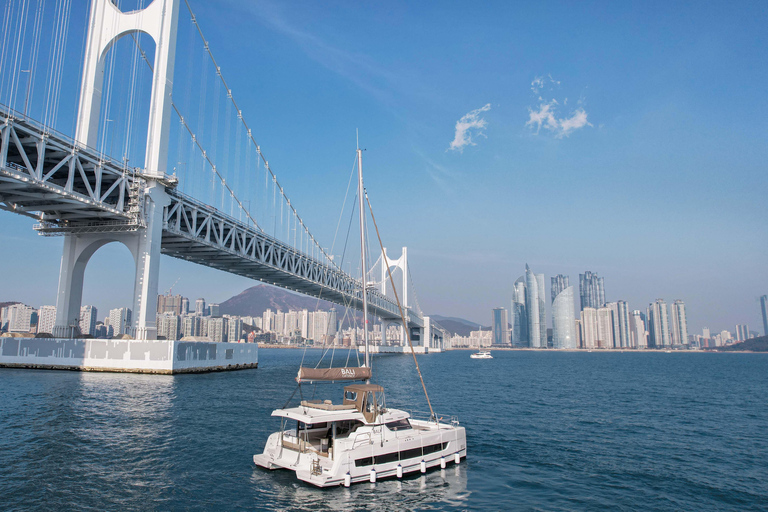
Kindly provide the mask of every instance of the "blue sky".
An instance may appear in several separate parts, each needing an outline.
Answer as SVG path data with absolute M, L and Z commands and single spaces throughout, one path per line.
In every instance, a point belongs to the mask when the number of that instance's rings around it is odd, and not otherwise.
M 631 309 L 643 309 L 657 297 L 687 302 L 690 333 L 699 333 L 702 326 L 733 331 L 737 322 L 761 332 L 758 297 L 767 293 L 768 102 L 763 91 L 768 80 L 768 12 L 764 3 L 576 2 L 477 2 L 228 2 L 191 2 L 217 60 L 251 128 L 289 196 L 317 238 L 331 245 L 354 154 L 356 128 L 365 154 L 366 183 L 386 245 L 397 256 L 399 247 L 408 245 L 412 276 L 422 310 L 489 324 L 492 307 L 509 306 L 514 281 L 527 264 L 547 277 L 563 272 L 578 288 L 578 274 L 589 269 L 605 277 L 607 300 L 628 300 Z M 62 240 L 40 238 L 31 229 L 32 220 L 0 212 L 0 265 L 21 270 L 3 275 L 0 300 L 17 299 L 36 305 L 54 302 Z M 105 310 L 130 302 L 132 261 L 127 249 L 109 245 L 97 253 L 87 271 L 84 299 Z M 218 302 L 253 284 L 247 280 L 163 257 L 161 291 L 180 279 L 173 291 Z M 190 39 L 179 37 L 177 73 L 191 57 Z M 82 30 L 69 46 L 75 64 Z M 72 16 L 73 29 L 83 26 L 84 12 Z

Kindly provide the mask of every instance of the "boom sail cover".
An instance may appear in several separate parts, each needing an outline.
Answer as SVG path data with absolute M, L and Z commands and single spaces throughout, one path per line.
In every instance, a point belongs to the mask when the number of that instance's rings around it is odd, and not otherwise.
M 370 367 L 352 367 L 330 368 L 314 368 L 300 367 L 296 380 L 300 383 L 308 381 L 353 381 L 370 379 L 372 374 Z

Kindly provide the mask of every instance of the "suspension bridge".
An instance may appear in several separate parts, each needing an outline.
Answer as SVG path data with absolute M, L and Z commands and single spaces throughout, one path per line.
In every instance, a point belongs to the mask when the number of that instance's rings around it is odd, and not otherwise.
M 115 0 L 93 0 L 84 13 L 67 0 L 52 5 L 44 0 L 8 0 L 3 10 L 0 64 L 0 209 L 37 220 L 34 229 L 43 236 L 64 236 L 54 336 L 63 339 L 77 334 L 85 269 L 91 256 L 106 243 L 123 243 L 134 256 L 133 330 L 136 340 L 156 340 L 156 307 L 161 254 L 254 279 L 361 311 L 363 285 L 368 288 L 369 310 L 384 323 L 400 322 L 399 306 L 387 288 L 388 269 L 399 269 L 403 280 L 398 285 L 408 327 L 426 347 L 441 334 L 422 313 L 412 295 L 406 251 L 395 261 L 381 256 L 369 276 L 357 278 L 342 269 L 343 263 L 315 239 L 278 180 L 225 79 L 190 3 L 179 0 L 155 0 L 126 13 Z M 80 82 L 79 100 L 71 115 L 60 112 L 73 81 Z M 75 66 L 70 48 L 78 18 L 82 28 L 82 51 Z M 174 90 L 174 84 L 185 84 L 181 90 Z

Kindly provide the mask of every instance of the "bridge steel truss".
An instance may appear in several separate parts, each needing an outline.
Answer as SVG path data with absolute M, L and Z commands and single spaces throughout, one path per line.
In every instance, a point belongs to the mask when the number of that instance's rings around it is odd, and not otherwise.
M 135 231 L 147 226 L 142 206 L 147 179 L 140 171 L 122 166 L 91 148 L 82 146 L 66 136 L 48 130 L 31 120 L 0 105 L 0 209 L 32 217 L 40 222 L 35 228 L 42 235 L 54 235 Z M 167 178 L 164 183 L 171 202 L 163 211 L 162 253 L 167 255 L 275 285 L 356 309 L 362 310 L 362 283 L 336 267 L 317 260 L 262 232 L 256 227 L 244 223 L 175 190 L 173 180 Z M 397 303 L 369 286 L 369 306 L 374 314 L 386 320 L 400 319 Z M 405 310 L 409 326 L 425 327 L 423 317 L 410 310 Z
M 164 210 L 162 252 L 171 256 L 275 285 L 362 311 L 362 292 L 361 283 L 336 267 L 317 260 L 276 239 L 265 234 L 255 227 L 244 223 L 176 191 L 169 191 L 171 204 Z M 400 319 L 400 314 L 396 303 L 370 286 L 368 290 L 369 307 L 376 316 L 389 320 Z M 408 323 L 413 326 L 423 327 L 423 318 L 409 310 L 407 314 Z
M 81 147 L 63 135 L 50 131 L 25 117 L 17 114 L 0 105 L 0 208 L 45 222 L 53 221 L 63 231 L 76 224 L 110 224 L 115 229 L 131 229 L 141 225 L 139 194 L 141 187 L 132 187 L 138 178 L 130 171 L 93 150 Z

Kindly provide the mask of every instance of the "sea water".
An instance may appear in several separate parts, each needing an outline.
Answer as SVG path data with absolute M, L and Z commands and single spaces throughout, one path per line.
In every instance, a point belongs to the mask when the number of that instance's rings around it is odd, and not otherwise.
M 302 359 L 313 367 L 320 359 L 320 351 L 261 349 L 259 370 L 173 376 L 0 369 L 0 510 L 68 509 L 89 510 L 207 509 L 276 510 L 768 510 L 768 354 L 635 353 L 495 351 L 493 360 L 472 360 L 466 351 L 417 356 L 435 413 L 446 421 L 455 416 L 467 430 L 468 454 L 466 461 L 421 475 L 323 490 L 300 483 L 290 471 L 267 471 L 253 465 L 252 454 L 261 452 L 268 435 L 280 427 L 270 411 L 283 405 L 295 390 L 295 377 Z M 373 357 L 375 381 L 385 387 L 388 406 L 423 412 L 429 411 L 411 355 L 383 355 Z M 342 398 L 339 385 L 303 386 L 295 398 Z M 322 365 L 335 355 L 335 365 L 357 364 L 357 354 L 340 351 L 324 355 Z

